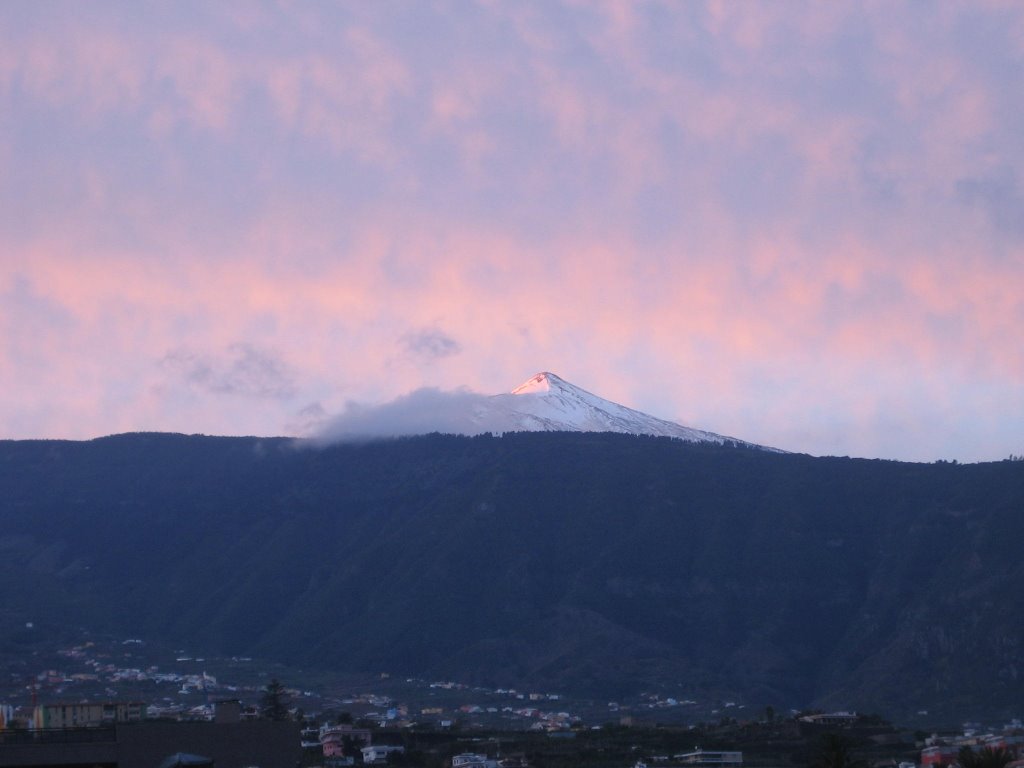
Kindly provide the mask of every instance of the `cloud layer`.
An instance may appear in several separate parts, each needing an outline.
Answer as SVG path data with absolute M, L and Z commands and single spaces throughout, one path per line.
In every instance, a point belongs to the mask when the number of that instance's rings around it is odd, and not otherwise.
M 481 429 L 474 420 L 474 413 L 480 409 L 490 410 L 487 396 L 465 390 L 443 391 L 436 388 L 424 387 L 381 404 L 347 403 L 342 412 L 325 421 L 312 432 L 313 440 L 325 443 L 355 441 L 439 432 L 445 434 L 481 434 Z
M 1024 228 L 1024 9 L 1005 3 L 882 4 L 520 3 L 173 4 L 140 12 L 130 3 L 0 5 L 0 437 L 84 437 L 132 429 L 274 434 L 292 431 L 316 413 L 343 413 L 348 402 L 382 403 L 425 387 L 505 392 L 538 370 L 551 370 L 604 397 L 686 424 L 792 450 L 919 459 L 995 459 L 1024 452 Z

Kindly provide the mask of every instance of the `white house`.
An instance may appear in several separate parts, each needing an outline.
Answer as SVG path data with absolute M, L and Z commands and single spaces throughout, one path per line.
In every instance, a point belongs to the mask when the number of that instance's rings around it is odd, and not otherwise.
M 404 753 L 404 746 L 382 745 L 365 746 L 361 749 L 364 764 L 379 764 L 386 763 L 390 754 L 395 753 Z

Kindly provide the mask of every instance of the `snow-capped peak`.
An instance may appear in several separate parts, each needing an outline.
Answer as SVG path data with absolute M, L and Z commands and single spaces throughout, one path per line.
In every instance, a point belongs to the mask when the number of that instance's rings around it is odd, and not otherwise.
M 763 447 L 717 434 L 684 426 L 608 401 L 570 383 L 553 373 L 544 371 L 536 374 L 509 392 L 491 396 L 460 390 L 446 392 L 430 388 L 423 388 L 384 404 L 369 407 L 353 405 L 322 428 L 320 439 L 361 439 L 435 433 L 472 435 L 533 431 L 613 432 L 640 435 L 664 436 L 694 442 L 724 443 L 728 441 L 755 447 Z
M 484 406 L 477 409 L 474 420 L 484 431 L 504 432 L 519 431 L 582 431 L 613 432 L 673 437 L 689 441 L 722 443 L 728 441 L 752 445 L 729 437 L 687 427 L 640 412 L 599 397 L 568 382 L 551 372 L 539 372 L 508 393 L 489 398 Z
M 517 395 L 530 394 L 541 392 L 549 392 L 553 390 L 565 389 L 567 385 L 565 381 L 553 373 L 547 372 L 540 372 L 535 375 L 511 391 L 511 394 Z

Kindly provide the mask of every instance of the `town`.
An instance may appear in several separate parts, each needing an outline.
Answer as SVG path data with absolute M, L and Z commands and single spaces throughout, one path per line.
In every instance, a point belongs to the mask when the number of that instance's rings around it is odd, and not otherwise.
M 220 659 L 149 647 L 141 639 L 97 639 L 37 656 L 48 665 L 38 670 L 8 663 L 4 701 L 0 699 L 0 768 L 34 765 L 153 765 L 169 755 L 184 754 L 215 760 L 217 766 L 292 765 L 333 767 L 384 764 L 436 768 L 558 768 L 571 765 L 618 766 L 717 766 L 763 768 L 824 764 L 823 750 L 839 748 L 847 763 L 865 768 L 966 768 L 969 755 L 1002 758 L 998 767 L 1021 764 L 1024 730 L 1019 718 L 1000 724 L 963 723 L 959 728 L 901 730 L 877 716 L 845 712 L 822 713 L 755 711 L 735 701 L 708 702 L 649 693 L 628 702 L 579 700 L 554 692 L 531 692 L 411 678 L 393 679 L 386 672 L 363 680 L 359 693 L 285 686 L 249 658 Z

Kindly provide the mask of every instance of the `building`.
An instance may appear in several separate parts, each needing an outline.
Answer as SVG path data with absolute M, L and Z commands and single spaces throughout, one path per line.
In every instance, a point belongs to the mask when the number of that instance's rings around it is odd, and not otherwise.
M 959 747 L 946 745 L 933 745 L 922 750 L 921 755 L 921 764 L 922 768 L 936 768 L 958 762 L 958 757 Z
M 742 751 L 707 751 L 698 749 L 692 752 L 673 755 L 673 760 L 681 765 L 714 766 L 730 766 L 735 767 L 743 765 Z
M 848 726 L 856 724 L 859 718 L 858 714 L 854 712 L 849 712 L 841 711 L 830 713 L 822 713 L 803 716 L 799 718 L 800 722 L 813 725 L 830 726 Z
M 263 768 L 296 768 L 302 757 L 298 722 L 261 720 L 234 723 L 198 722 L 159 722 L 117 723 L 86 728 L 10 731 L 0 732 L 0 768 L 29 768 L 79 766 L 110 768 L 153 768 L 169 757 L 183 752 L 210 758 L 218 768 L 247 768 L 254 765 Z
M 340 757 L 345 756 L 344 746 L 346 742 L 351 744 L 360 743 L 365 746 L 372 744 L 370 729 L 356 728 L 348 724 L 341 724 L 332 726 L 324 726 L 320 728 L 319 737 L 324 757 Z
M 82 727 L 93 727 L 118 723 L 140 722 L 145 718 L 147 704 L 139 702 L 80 702 L 76 703 L 62 703 L 37 705 L 34 710 L 33 727 L 37 729 L 58 729 Z
M 364 764 L 377 764 L 386 763 L 390 754 L 395 753 L 404 753 L 405 749 L 404 746 L 380 745 L 363 747 L 361 750 Z
M 243 708 L 239 699 L 225 699 L 214 702 L 213 721 L 219 723 L 232 723 L 241 721 Z
M 451 768 L 499 768 L 499 762 L 488 758 L 486 754 L 472 753 L 462 753 L 451 758 Z

